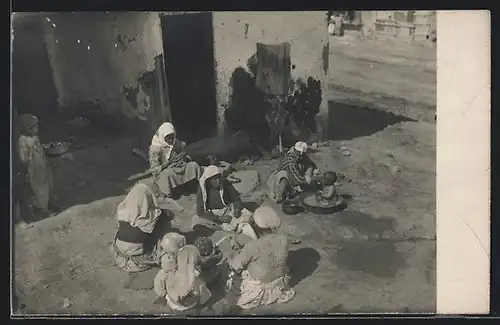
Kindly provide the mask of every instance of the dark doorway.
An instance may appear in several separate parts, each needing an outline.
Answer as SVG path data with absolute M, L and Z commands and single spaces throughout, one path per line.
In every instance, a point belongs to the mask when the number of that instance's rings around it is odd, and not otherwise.
M 176 127 L 179 138 L 189 143 L 215 135 L 217 125 L 216 112 L 215 79 L 212 12 L 176 14 L 161 15 L 161 25 L 163 37 L 164 57 L 168 88 L 169 102 L 172 114 L 172 122 Z
M 13 111 L 19 114 L 28 113 L 41 117 L 50 117 L 58 112 L 57 93 L 54 84 L 52 71 L 48 56 L 43 29 L 43 22 L 41 17 L 37 15 L 33 15 L 25 16 L 21 13 L 17 13 L 13 22 L 12 65 L 12 104 L 15 109 Z

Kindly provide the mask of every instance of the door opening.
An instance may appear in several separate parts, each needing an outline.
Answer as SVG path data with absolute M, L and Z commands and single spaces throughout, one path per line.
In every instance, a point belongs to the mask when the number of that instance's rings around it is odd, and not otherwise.
M 214 54 L 212 13 L 207 11 L 202 13 L 176 14 L 164 14 L 160 15 L 168 93 L 172 122 L 176 127 L 180 139 L 189 143 L 193 142 L 215 135 L 217 129 Z

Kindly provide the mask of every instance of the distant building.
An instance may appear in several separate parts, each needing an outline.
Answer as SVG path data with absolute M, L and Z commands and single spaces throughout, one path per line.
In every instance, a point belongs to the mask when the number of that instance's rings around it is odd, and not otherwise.
M 434 32 L 436 32 L 436 11 L 395 11 L 365 11 L 355 12 L 349 16 L 353 18 L 352 22 L 361 25 L 365 33 L 369 32 L 375 36 L 384 37 L 394 37 L 421 40 L 425 39 Z

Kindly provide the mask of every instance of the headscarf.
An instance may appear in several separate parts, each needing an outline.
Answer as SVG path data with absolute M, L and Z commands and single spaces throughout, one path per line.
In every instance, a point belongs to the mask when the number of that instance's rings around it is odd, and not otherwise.
M 151 145 L 154 146 L 158 146 L 163 148 L 172 147 L 172 146 L 168 144 L 165 140 L 165 137 L 171 134 L 175 134 L 175 128 L 172 123 L 166 122 L 165 122 L 158 128 L 152 139 Z
M 22 133 L 27 133 L 28 130 L 35 125 L 38 124 L 39 120 L 36 116 L 29 114 L 23 114 L 19 116 L 18 115 L 17 121 L 18 119 L 19 131 Z
M 202 197 L 204 206 L 204 210 L 206 210 L 207 195 L 206 182 L 208 179 L 214 176 L 223 174 L 222 173 L 220 169 L 220 168 L 214 165 L 211 165 L 205 168 L 203 173 L 199 180 L 200 188 L 201 186 Z M 224 205 L 227 205 L 224 201 L 224 196 L 223 198 L 224 191 L 221 187 L 220 192 L 221 199 Z
M 174 232 L 172 232 L 164 235 L 160 242 L 160 246 L 165 253 L 161 258 L 160 264 L 163 271 L 167 272 L 174 271 L 177 267 L 177 255 L 179 250 L 186 245 L 186 240 L 185 236 L 179 234 Z
M 181 248 L 186 245 L 186 240 L 185 236 L 175 232 L 171 232 L 166 234 L 165 234 L 161 240 L 161 247 L 167 252 L 176 252 Z
M 308 148 L 308 147 L 307 143 L 300 141 L 296 143 L 292 149 L 297 151 L 303 154 L 307 152 Z
M 146 233 L 152 233 L 156 222 L 162 211 L 157 208 L 158 206 L 154 194 L 150 187 L 143 183 L 136 183 L 132 188 L 123 201 L 118 205 L 117 212 L 117 217 L 118 221 L 123 221 L 129 223 L 132 227 L 137 227 Z
M 195 287 L 196 280 L 198 275 L 197 267 L 200 261 L 200 254 L 197 248 L 192 245 L 186 245 L 179 250 L 177 258 L 177 267 L 173 274 L 167 278 L 167 288 L 168 296 L 177 302 L 186 297 Z
M 276 211 L 272 208 L 268 206 L 261 206 L 255 210 L 253 215 L 253 219 L 255 223 L 259 228 L 266 229 L 270 229 L 274 230 L 279 228 L 281 224 L 281 221 Z

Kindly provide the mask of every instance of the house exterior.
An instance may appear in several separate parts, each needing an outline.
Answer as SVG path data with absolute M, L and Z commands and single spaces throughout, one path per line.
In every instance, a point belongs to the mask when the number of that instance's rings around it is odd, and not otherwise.
M 161 57 L 165 54 L 162 36 L 161 15 L 192 14 L 196 13 L 115 12 L 65 13 L 42 13 L 30 19 L 38 19 L 42 30 L 48 59 L 52 72 L 53 82 L 57 91 L 57 100 L 60 112 L 64 113 L 77 107 L 92 107 L 124 121 L 131 121 L 147 126 L 148 132 L 157 128 L 160 123 L 171 119 L 176 107 L 171 107 L 167 88 L 168 80 Z M 314 12 L 213 12 L 212 20 L 215 67 L 216 117 L 216 132 L 221 135 L 226 130 L 224 114 L 232 93 L 231 74 L 238 66 L 246 67 L 246 62 L 256 51 L 257 43 L 273 44 L 289 42 L 291 46 L 292 77 L 306 79 L 311 77 L 320 82 L 325 93 L 327 88 L 325 80 L 328 68 L 328 43 L 326 11 Z M 326 99 L 324 95 L 318 119 L 326 119 L 328 115 Z
M 213 16 L 214 32 L 214 39 L 217 79 L 216 83 L 218 122 L 219 133 L 223 133 L 225 129 L 224 113 L 231 97 L 232 89 L 230 80 L 233 72 L 238 66 L 247 69 L 246 63 L 256 52 L 258 43 L 271 44 L 290 43 L 290 53 L 292 68 L 291 74 L 293 79 L 299 79 L 306 80 L 311 77 L 321 82 L 323 97 L 318 116 L 319 123 L 326 132 L 328 116 L 328 108 L 326 96 L 327 88 L 326 78 L 328 67 L 328 48 L 329 40 L 327 30 L 327 11 L 314 11 L 300 12 L 215 12 Z
M 426 39 L 427 36 L 436 31 L 436 11 L 362 11 L 360 15 L 362 24 L 365 32 L 371 30 L 375 36 L 384 37 L 393 37 L 407 39 L 421 40 Z
M 153 103 L 152 97 L 140 84 L 139 79 L 142 73 L 156 70 L 155 59 L 163 52 L 158 14 L 146 12 L 126 12 L 122 13 L 90 12 L 66 13 L 53 13 L 40 18 L 44 20 L 44 26 L 46 46 L 53 73 L 54 83 L 58 93 L 58 102 L 61 111 L 78 108 L 83 105 L 101 110 L 107 114 L 112 115 L 123 120 L 137 120 L 149 124 L 149 129 L 155 129 L 162 118 L 169 118 L 164 109 L 159 109 L 160 103 Z M 164 113 L 163 116 L 153 116 L 154 108 Z M 136 93 L 129 95 L 128 91 Z

